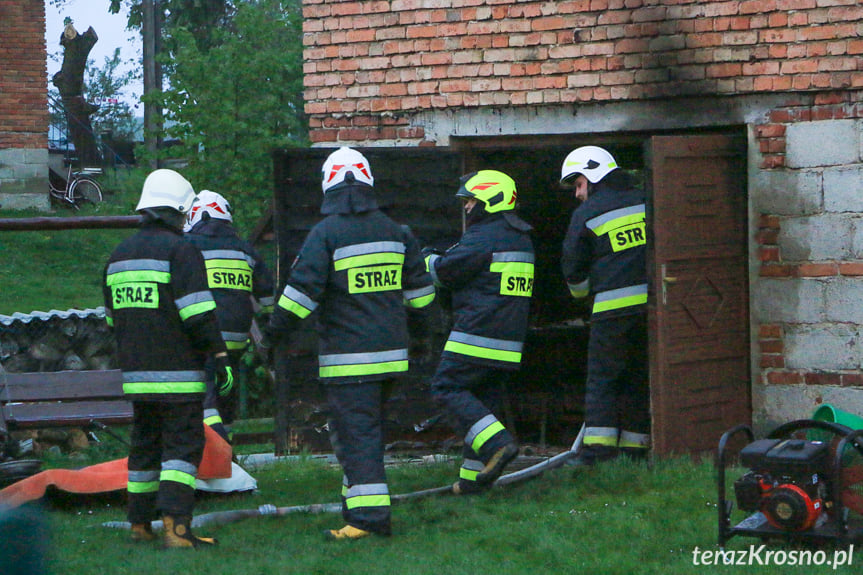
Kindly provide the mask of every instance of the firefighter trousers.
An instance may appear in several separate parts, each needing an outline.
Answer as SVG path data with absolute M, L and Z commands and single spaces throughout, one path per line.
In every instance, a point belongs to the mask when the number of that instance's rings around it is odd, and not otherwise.
M 337 458 L 343 469 L 342 502 L 342 515 L 347 524 L 360 529 L 384 535 L 391 534 L 390 499 L 384 466 L 383 405 L 392 385 L 391 380 L 364 383 L 328 384 L 327 391 L 330 413 L 329 425 L 330 439 Z
M 647 447 L 650 430 L 647 325 L 646 314 L 640 313 L 622 316 L 591 321 L 588 349 L 588 370 L 585 399 L 585 445 L 600 445 L 614 447 Z
M 128 463 L 128 518 L 131 523 L 147 523 L 156 519 L 159 514 L 190 518 L 194 508 L 197 471 L 203 456 L 205 440 L 202 401 L 177 402 L 157 401 L 133 401 L 133 416 Z
M 515 440 L 501 422 L 506 383 L 512 372 L 487 366 L 466 363 L 443 357 L 431 384 L 431 395 L 444 409 L 448 423 L 460 437 L 464 437 L 463 462 L 459 477 L 466 481 L 475 481 L 475 477 L 498 449 Z

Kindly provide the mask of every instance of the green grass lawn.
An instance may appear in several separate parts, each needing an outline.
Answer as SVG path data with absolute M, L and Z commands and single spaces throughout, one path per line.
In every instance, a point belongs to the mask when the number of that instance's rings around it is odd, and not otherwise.
M 717 535 L 716 486 L 712 464 L 670 458 L 652 467 L 615 461 L 592 469 L 561 468 L 524 482 L 494 489 L 483 496 L 462 497 L 441 495 L 399 503 L 393 507 L 393 537 L 346 542 L 325 542 L 321 530 L 342 526 L 339 514 L 301 514 L 251 518 L 224 525 L 197 528 L 198 534 L 218 537 L 221 546 L 194 551 L 163 551 L 155 544 L 131 544 L 126 531 L 101 526 L 103 522 L 125 520 L 122 502 L 117 497 L 68 500 L 43 510 L 50 533 L 48 560 L 53 575 L 172 573 L 225 575 L 252 574 L 468 574 L 479 573 L 514 574 L 576 573 L 595 574 L 668 574 L 728 572 L 741 573 L 833 573 L 832 566 L 693 566 L 694 550 L 715 550 Z M 235 509 L 254 509 L 265 503 L 280 507 L 337 501 L 342 470 L 317 460 L 280 462 L 252 471 L 260 487 L 256 493 L 199 497 L 196 514 Z M 391 492 L 400 493 L 446 485 L 457 476 L 457 462 L 397 465 L 387 469 Z M 727 548 L 742 551 L 761 545 L 759 540 L 739 537 L 732 540 Z M 836 573 L 859 572 L 853 566 L 837 568 Z M 790 549 L 780 543 L 771 549 Z
M 40 311 L 95 308 L 102 305 L 101 278 L 103 268 L 111 252 L 122 239 L 135 232 L 130 229 L 109 230 L 99 229 L 57 231 L 0 231 L 0 251 L 4 263 L 0 270 L 0 314 L 25 313 Z M 106 199 L 96 206 L 84 205 L 79 212 L 59 205 L 50 213 L 33 210 L 0 210 L 0 218 L 55 217 L 133 215 L 137 196 L 140 192 L 140 174 L 109 172 L 102 177 Z
M 102 522 L 126 520 L 121 495 L 48 498 L 44 505 L 27 505 L 38 510 L 48 529 L 47 559 L 51 575 L 180 574 L 189 575 L 359 574 L 437 575 L 478 574 L 581 574 L 788 573 L 811 574 L 834 572 L 832 565 L 791 566 L 757 565 L 763 554 L 754 557 L 755 566 L 694 565 L 694 552 L 715 549 L 717 538 L 716 477 L 711 463 L 670 458 L 648 466 L 615 462 L 592 469 L 560 468 L 528 481 L 495 489 L 486 495 L 473 497 L 437 496 L 397 504 L 393 510 L 393 537 L 347 542 L 324 542 L 320 531 L 343 525 L 339 514 L 292 514 L 280 517 L 263 517 L 199 529 L 200 534 L 218 536 L 222 545 L 211 550 L 162 552 L 156 545 L 128 543 L 128 532 L 101 526 Z M 0 266 L 0 314 L 101 306 L 101 269 L 114 246 L 134 230 L 83 230 L 64 232 L 0 232 L 0 250 L 5 265 Z M 342 473 L 339 467 L 308 457 L 251 471 L 260 486 L 256 493 L 200 497 L 195 514 L 236 509 L 254 509 L 265 503 L 281 507 L 338 501 Z M 403 493 L 451 484 L 457 476 L 457 463 L 395 465 L 388 470 L 391 493 Z M 113 175 L 107 184 L 106 203 L 77 213 L 58 208 L 54 215 L 132 215 L 141 182 Z M 125 456 L 128 450 L 118 441 L 106 437 L 82 459 L 45 456 L 45 467 L 71 468 Z M 730 542 L 729 549 L 745 551 L 762 543 L 756 539 L 737 537 Z M 0 211 L 0 218 L 45 216 L 41 213 Z M 836 568 L 835 573 L 859 573 L 859 566 Z M 255 422 L 237 431 L 260 431 L 260 422 Z M 863 550 L 858 550 L 853 564 L 863 564 Z M 780 544 L 770 549 L 789 549 Z

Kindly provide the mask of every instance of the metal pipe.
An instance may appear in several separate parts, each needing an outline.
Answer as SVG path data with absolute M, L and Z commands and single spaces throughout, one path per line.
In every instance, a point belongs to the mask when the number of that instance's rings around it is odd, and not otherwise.
M 21 218 L 0 218 L 0 231 L 25 231 L 48 230 L 95 229 L 135 228 L 141 224 L 141 216 L 91 216 L 69 217 L 43 217 Z

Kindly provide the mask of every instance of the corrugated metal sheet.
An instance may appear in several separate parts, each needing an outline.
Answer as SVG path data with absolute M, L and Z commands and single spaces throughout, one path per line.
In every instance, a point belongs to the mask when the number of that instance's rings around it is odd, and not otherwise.
M 85 318 L 105 318 L 105 307 L 82 309 L 71 309 L 63 311 L 57 310 L 51 310 L 47 312 L 36 311 L 26 314 L 17 312 L 11 315 L 4 315 L 0 314 L 0 325 L 9 326 L 15 323 L 29 323 L 33 321 L 48 321 L 56 318 L 61 319 L 67 319 L 72 317 Z

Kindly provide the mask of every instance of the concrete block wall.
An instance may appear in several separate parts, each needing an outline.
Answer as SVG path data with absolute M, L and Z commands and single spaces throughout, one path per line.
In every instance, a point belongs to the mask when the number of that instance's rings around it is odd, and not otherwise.
M 45 41 L 45 0 L 0 0 L 0 20 L 3 24 L 3 32 L 0 36 L 0 203 L 4 208 L 49 207 L 48 191 L 47 148 L 48 115 L 47 102 L 47 57 Z
M 718 96 L 863 88 L 863 70 L 858 66 L 863 50 L 863 6 L 856 0 L 672 0 L 664 1 L 636 0 L 370 0 L 354 1 L 304 0 L 304 32 L 305 110 L 309 116 L 312 141 L 323 144 L 385 141 L 405 145 L 433 145 L 417 112 L 441 110 L 568 105 L 639 100 L 685 96 Z
M 756 421 L 773 422 L 809 416 L 820 403 L 832 403 L 848 411 L 863 414 L 863 91 L 847 91 L 799 96 L 770 112 L 770 122 L 757 128 L 762 162 L 750 194 L 759 219 L 756 240 L 760 264 L 757 283 L 752 287 L 753 319 L 758 326 L 759 372 L 754 391 Z

